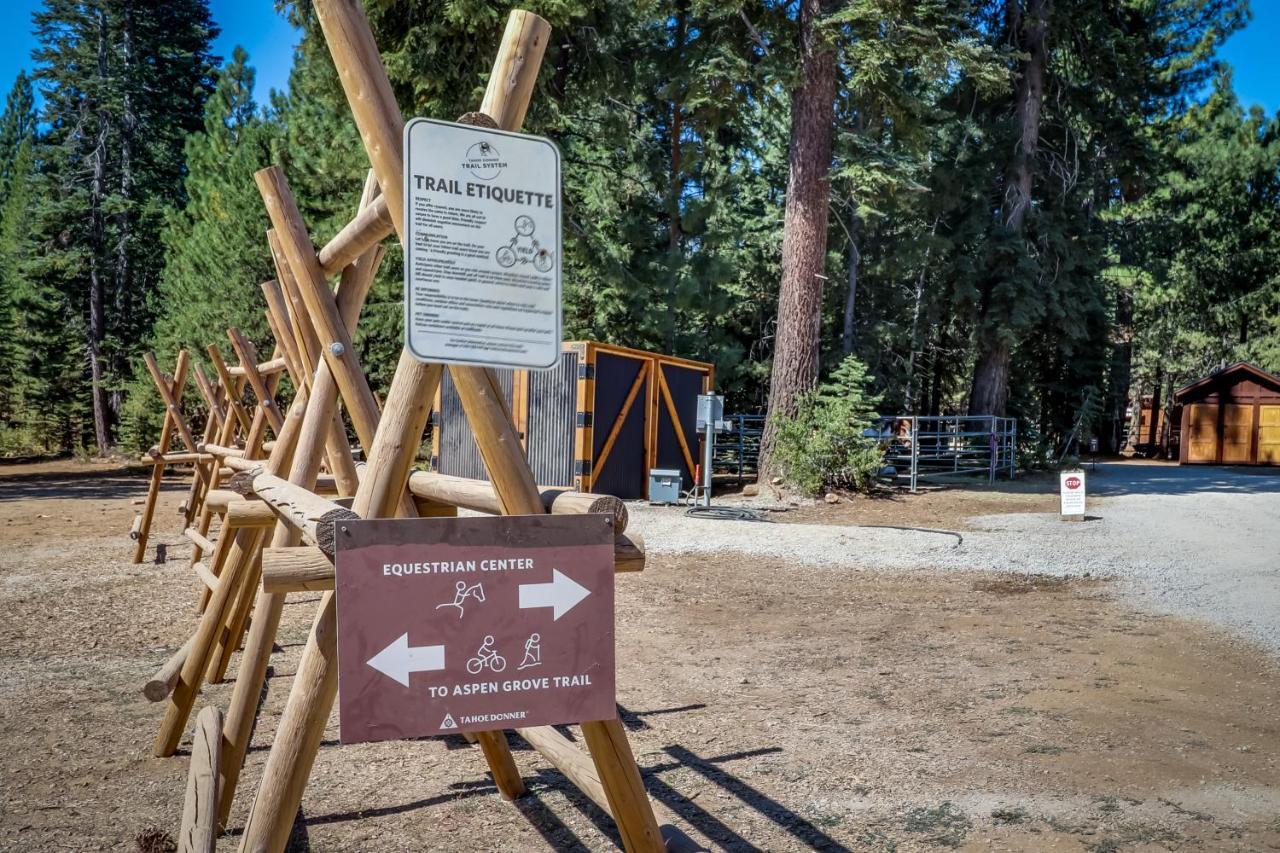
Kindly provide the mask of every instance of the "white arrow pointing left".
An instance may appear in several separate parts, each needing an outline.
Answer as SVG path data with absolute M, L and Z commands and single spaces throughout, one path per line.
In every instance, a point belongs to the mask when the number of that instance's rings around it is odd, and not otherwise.
M 407 631 L 367 662 L 372 667 L 400 683 L 406 687 L 410 686 L 409 673 L 416 672 L 444 670 L 445 666 L 445 645 L 409 647 Z
M 553 621 L 557 620 L 589 595 L 590 591 L 562 573 L 558 570 L 553 569 L 553 579 L 551 583 L 521 584 L 519 588 L 519 607 L 523 609 L 545 607 L 553 607 Z

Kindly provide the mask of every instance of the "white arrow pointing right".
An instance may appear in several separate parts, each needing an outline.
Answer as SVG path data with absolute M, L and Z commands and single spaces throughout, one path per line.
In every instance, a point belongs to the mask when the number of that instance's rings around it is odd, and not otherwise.
M 410 687 L 409 674 L 415 672 L 444 670 L 445 666 L 445 645 L 437 645 L 413 647 L 408 646 L 407 631 L 368 661 L 368 665 L 397 681 L 406 687 Z
M 551 583 L 521 584 L 519 588 L 519 607 L 523 609 L 545 607 L 553 607 L 553 621 L 557 620 L 589 595 L 590 591 L 562 573 L 553 568 L 553 579 Z

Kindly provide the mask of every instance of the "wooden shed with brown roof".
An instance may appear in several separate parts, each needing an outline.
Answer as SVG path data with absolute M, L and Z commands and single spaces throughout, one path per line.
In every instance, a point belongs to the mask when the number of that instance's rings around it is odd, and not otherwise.
M 1237 362 L 1175 392 L 1175 402 L 1182 407 L 1180 462 L 1186 464 L 1280 465 L 1280 377 L 1249 363 Z

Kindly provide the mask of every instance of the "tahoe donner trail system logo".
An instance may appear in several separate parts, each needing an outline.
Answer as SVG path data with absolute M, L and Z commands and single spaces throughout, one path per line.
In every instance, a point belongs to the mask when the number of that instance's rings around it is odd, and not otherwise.
M 479 179 L 488 181 L 497 178 L 508 164 L 502 160 L 496 147 L 489 140 L 483 140 L 470 146 L 467 150 L 462 164 L 463 168 L 473 176 Z

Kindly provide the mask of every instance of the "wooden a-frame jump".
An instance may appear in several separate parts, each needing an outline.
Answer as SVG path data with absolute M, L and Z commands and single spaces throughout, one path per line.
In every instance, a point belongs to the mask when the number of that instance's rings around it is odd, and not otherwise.
M 586 495 L 542 493 L 537 487 L 495 376 L 490 369 L 451 367 L 452 376 L 492 485 L 410 471 L 443 369 L 402 354 L 384 405 L 380 408 L 354 353 L 352 337 L 365 296 L 383 252 L 378 243 L 393 232 L 404 238 L 402 119 L 359 0 L 314 0 L 314 6 L 373 169 L 355 219 L 317 253 L 280 169 L 264 169 L 255 176 L 273 227 L 267 237 L 278 278 L 263 287 L 278 357 L 288 368 L 298 391 L 286 413 L 271 412 L 273 400 L 246 339 L 231 334 L 241 372 L 259 400 L 253 419 L 266 418 L 276 438 L 265 460 L 247 439 L 244 451 L 206 441 L 197 450 L 240 472 L 232 486 L 270 508 L 277 520 L 265 549 L 262 527 L 225 527 L 219 543 L 221 571 L 176 679 L 155 747 L 156 755 L 172 755 L 185 729 L 202 679 L 217 674 L 217 660 L 238 642 L 236 619 L 251 597 L 256 598 L 233 693 L 225 716 L 210 708 L 199 714 L 180 844 L 205 850 L 230 812 L 287 590 L 325 589 L 241 839 L 240 851 L 284 850 L 337 692 L 335 601 L 333 596 L 332 531 L 336 519 L 448 514 L 456 504 L 509 514 L 621 510 L 620 501 Z M 549 725 L 515 730 L 614 819 L 628 851 L 662 851 L 665 846 L 623 728 L 616 717 L 581 724 L 586 752 Z M 551 28 L 542 18 L 518 10 L 511 14 L 480 111 L 461 117 L 463 122 L 513 131 L 521 127 Z M 475 734 L 499 791 L 510 799 L 525 789 L 502 731 Z M 235 407 L 229 370 L 216 361 L 226 399 L 217 436 L 236 435 L 228 426 L 246 419 Z M 620 535 L 615 550 L 617 571 L 644 565 L 639 544 Z M 352 497 L 350 510 L 315 493 L 320 465 L 327 465 L 339 495 Z M 356 465 L 338 413 L 340 399 L 369 462 Z M 328 288 L 327 277 L 342 273 L 336 292 Z

